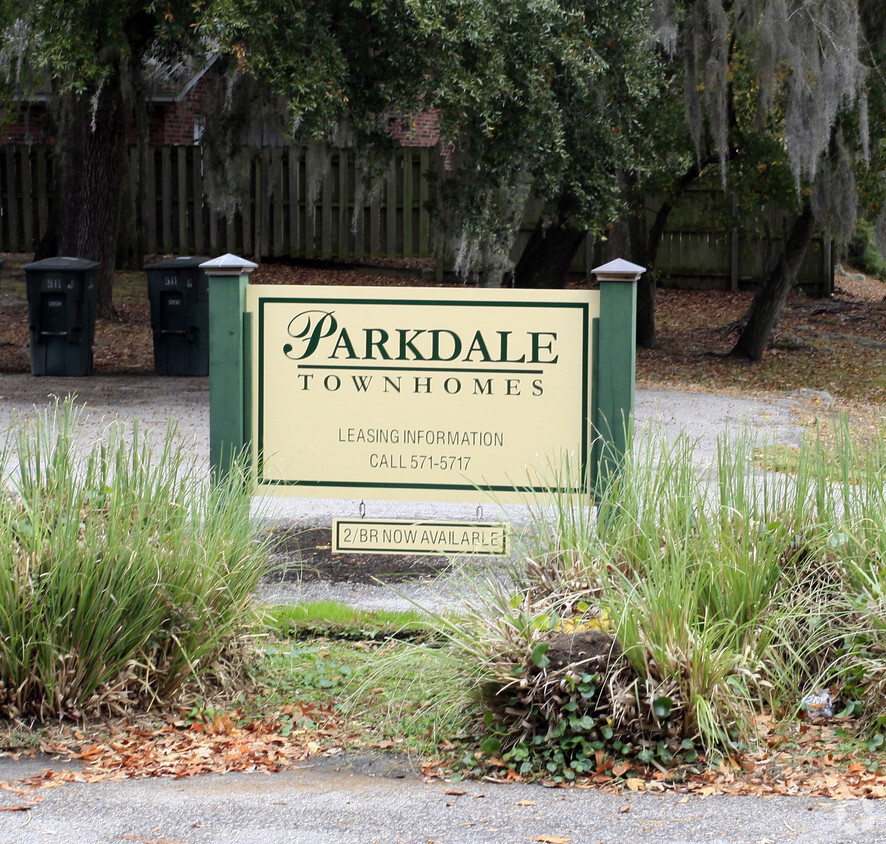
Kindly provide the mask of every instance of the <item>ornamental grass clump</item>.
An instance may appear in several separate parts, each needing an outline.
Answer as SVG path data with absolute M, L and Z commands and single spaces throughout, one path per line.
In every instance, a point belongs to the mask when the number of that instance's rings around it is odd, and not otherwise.
M 869 732 L 882 738 L 886 731 L 886 431 L 866 442 L 864 449 L 858 449 L 845 422 L 827 446 L 817 439 L 814 444 L 822 463 L 831 470 L 831 482 L 820 496 L 818 506 L 830 512 L 832 528 L 821 537 L 823 566 L 830 572 L 839 572 L 842 588 L 851 603 L 851 617 L 844 630 L 845 640 L 841 661 L 844 699 L 851 701 L 869 727 Z
M 764 712 L 787 718 L 797 716 L 806 695 L 821 687 L 842 688 L 844 698 L 864 696 L 869 728 L 886 718 L 886 500 L 883 479 L 886 454 L 856 453 L 847 430 L 841 449 L 825 448 L 814 437 L 799 447 L 795 475 L 778 474 L 757 468 L 759 450 L 749 434 L 722 437 L 713 464 L 705 464 L 685 436 L 672 441 L 653 431 L 643 435 L 593 509 L 569 493 L 558 494 L 552 506 L 537 506 L 523 551 L 503 575 L 478 580 L 460 618 L 443 623 L 466 689 L 477 704 L 487 748 L 502 752 L 504 761 L 521 771 L 545 771 L 568 780 L 599 766 L 599 752 L 660 764 L 706 752 L 709 758 L 756 741 L 756 717 Z
M 75 446 L 78 411 L 67 401 L 44 414 L 14 422 L 2 451 L 3 483 L 0 492 L 0 716 L 57 718 L 166 703 L 189 683 L 205 679 L 236 658 L 251 614 L 252 595 L 265 566 L 265 549 L 256 539 L 250 517 L 250 498 L 244 479 L 233 473 L 227 481 L 212 484 L 185 447 L 177 444 L 172 429 L 156 442 L 134 426 L 127 436 L 120 425 L 111 425 L 104 440 L 82 451 Z

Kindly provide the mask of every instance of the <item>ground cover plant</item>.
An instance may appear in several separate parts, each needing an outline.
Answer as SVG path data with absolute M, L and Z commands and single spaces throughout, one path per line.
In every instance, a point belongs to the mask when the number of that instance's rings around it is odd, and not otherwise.
M 333 601 L 310 601 L 294 605 L 282 605 L 273 607 L 263 612 L 263 621 L 266 631 L 282 639 L 313 639 L 331 635 L 340 640 L 364 641 L 389 638 L 410 639 L 426 638 L 429 632 L 425 616 L 415 611 L 361 610 Z
M 153 438 L 112 425 L 103 441 L 81 449 L 76 441 L 77 411 L 69 400 L 42 414 L 19 419 L 9 430 L 2 452 L 3 482 L 0 505 L 0 715 L 21 720 L 77 718 L 83 714 L 149 707 L 175 699 L 185 686 L 229 669 L 236 674 L 246 630 L 253 613 L 253 593 L 264 569 L 265 555 L 250 518 L 250 500 L 245 484 L 235 471 L 225 482 L 210 483 L 184 445 L 176 445 L 172 432 Z
M 715 763 L 766 744 L 759 722 L 829 719 L 842 711 L 874 746 L 882 741 L 886 716 L 886 499 L 883 482 L 886 445 L 859 452 L 846 425 L 834 443 L 808 442 L 800 448 L 795 472 L 789 476 L 757 470 L 753 457 L 759 445 L 743 434 L 721 441 L 717 465 L 701 468 L 685 438 L 670 443 L 660 434 L 643 437 L 595 511 L 568 497 L 555 501 L 554 513 L 539 511 L 525 550 L 503 576 L 475 580 L 461 617 L 439 617 L 438 630 L 447 637 L 449 647 L 435 651 L 448 668 L 455 666 L 466 707 L 474 711 L 474 735 L 484 754 L 523 776 L 542 773 L 562 782 L 598 774 L 602 758 L 626 771 L 632 764 Z

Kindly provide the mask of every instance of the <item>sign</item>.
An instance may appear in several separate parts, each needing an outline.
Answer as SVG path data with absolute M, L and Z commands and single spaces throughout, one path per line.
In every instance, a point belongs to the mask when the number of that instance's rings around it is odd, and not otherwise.
M 582 490 L 591 455 L 591 392 L 593 336 L 599 311 L 598 291 L 528 291 L 454 288 L 290 287 L 249 285 L 246 308 L 253 314 L 254 363 L 253 428 L 259 490 L 315 497 L 353 496 L 413 500 L 480 501 L 491 495 L 502 501 L 522 500 L 515 488 L 543 494 L 556 489 Z
M 349 552 L 459 556 L 463 555 L 493 557 L 509 556 L 509 525 L 504 523 L 445 521 L 374 520 L 363 519 L 334 519 L 332 533 L 332 553 Z

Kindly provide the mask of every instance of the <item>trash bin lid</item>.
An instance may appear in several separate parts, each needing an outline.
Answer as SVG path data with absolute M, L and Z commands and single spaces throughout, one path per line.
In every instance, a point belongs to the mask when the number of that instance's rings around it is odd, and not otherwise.
M 198 267 L 209 259 L 205 257 L 182 256 L 176 258 L 168 259 L 155 263 L 143 266 L 143 271 L 154 270 L 189 269 Z
M 68 257 L 59 256 L 45 259 L 25 265 L 22 269 L 26 271 L 43 271 L 47 270 L 52 271 L 64 270 L 75 271 L 85 271 L 97 269 L 102 265 L 98 262 L 80 258 Z

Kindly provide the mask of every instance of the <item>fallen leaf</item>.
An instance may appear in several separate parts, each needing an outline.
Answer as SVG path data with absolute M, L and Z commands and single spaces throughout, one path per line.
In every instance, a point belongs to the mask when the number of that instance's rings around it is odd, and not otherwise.
M 642 779 L 635 777 L 631 777 L 626 780 L 626 787 L 633 792 L 638 793 L 645 791 L 646 787 L 646 783 Z
M 555 836 L 541 835 L 532 839 L 526 839 L 530 841 L 541 842 L 543 844 L 569 844 L 573 840 L 570 838 Z
M 623 762 L 616 764 L 612 767 L 611 772 L 614 776 L 618 777 L 622 776 L 626 773 L 631 770 L 631 765 L 627 763 Z

